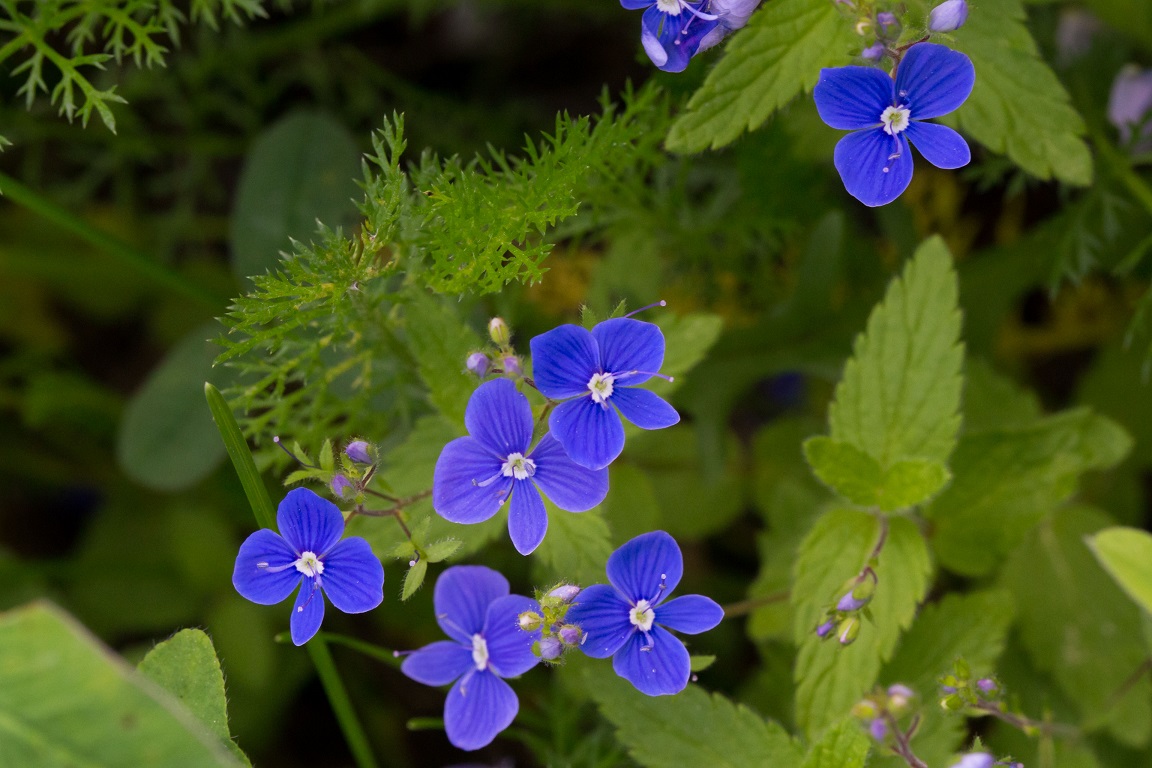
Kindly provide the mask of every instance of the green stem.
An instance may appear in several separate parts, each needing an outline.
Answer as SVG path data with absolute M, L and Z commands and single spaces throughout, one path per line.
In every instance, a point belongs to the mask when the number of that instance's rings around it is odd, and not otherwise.
M 343 683 L 338 674 L 324 635 L 318 634 L 305 646 L 311 657 L 328 699 L 357 765 L 361 768 L 378 768 L 365 733 L 360 724 Z
M 337 644 L 350 648 L 393 667 L 398 668 L 402 662 L 393 652 L 379 646 L 342 634 L 326 632 L 321 632 L 317 636 L 322 637 L 330 644 Z
M 1137 173 L 1133 171 L 1129 162 L 1116 150 L 1105 136 L 1093 126 L 1091 132 L 1093 140 L 1100 157 L 1104 160 L 1111 170 L 1148 212 L 1152 215 L 1152 190 Z
M 7 175 L 0 173 L 0 190 L 6 198 L 66 230 L 107 253 L 154 282 L 180 295 L 198 302 L 216 311 L 228 304 L 229 298 L 219 295 L 189 281 L 177 273 L 155 261 L 149 256 L 118 239 L 89 225 L 64 208 L 51 201 Z

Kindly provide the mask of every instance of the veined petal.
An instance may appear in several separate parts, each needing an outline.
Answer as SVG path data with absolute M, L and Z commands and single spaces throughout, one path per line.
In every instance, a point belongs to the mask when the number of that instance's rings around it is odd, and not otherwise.
M 650 696 L 677 694 L 686 687 L 690 674 L 690 659 L 687 650 L 681 641 L 659 626 L 654 626 L 648 634 L 637 632 L 627 641 L 614 658 L 613 667 L 618 675 L 628 680 L 640 691 Z
M 547 513 L 539 491 L 530 480 L 513 481 L 512 497 L 509 510 L 508 527 L 510 537 L 519 554 L 527 555 L 536 549 L 545 536 L 548 524 Z
M 519 391 L 511 380 L 502 378 L 483 383 L 473 393 L 466 408 L 465 424 L 470 435 L 502 461 L 511 453 L 525 453 L 530 445 L 533 429 L 533 416 L 527 397 Z
M 616 589 L 608 585 L 598 584 L 583 589 L 577 596 L 565 617 L 566 621 L 580 626 L 585 636 L 580 647 L 584 654 L 593 658 L 606 658 L 616 653 L 636 630 L 629 617 L 632 606 Z
M 508 684 L 489 671 L 475 671 L 461 677 L 449 692 L 445 703 L 444 718 L 445 729 L 449 742 L 461 750 L 477 750 L 489 744 L 497 735 L 511 724 L 518 711 L 518 700 L 514 692 Z
M 654 605 L 660 602 L 675 589 L 683 574 L 683 561 L 680 549 L 673 537 L 664 531 L 653 531 L 633 538 L 615 551 L 608 559 L 606 568 L 609 581 L 633 604 L 643 599 Z
M 473 437 L 462 437 L 449 442 L 442 451 L 434 469 L 432 502 L 435 511 L 449 521 L 470 524 L 484 521 L 494 516 L 507 497 L 514 479 L 501 475 L 502 461 L 494 456 Z
M 653 30 L 649 29 L 646 23 L 642 19 L 641 30 L 641 42 L 642 46 L 652 62 L 658 68 L 665 66 L 668 60 L 668 54 Z
M 819 80 L 812 93 L 821 119 L 831 127 L 844 130 L 857 130 L 879 126 L 881 113 L 888 107 L 893 105 L 894 90 L 892 78 L 879 68 L 859 66 L 846 66 L 822 69 Z
M 718 625 L 723 618 L 724 612 L 720 605 L 710 598 L 702 595 L 684 595 L 665 602 L 655 609 L 655 622 L 677 631 L 689 634 L 697 634 L 711 629 Z
M 611 406 L 594 402 L 590 397 L 582 397 L 559 404 L 551 414 L 549 424 L 551 433 L 574 462 L 590 469 L 600 469 L 607 466 L 621 453 L 624 443 L 624 430 L 619 416 Z
M 523 674 L 536 665 L 540 660 L 531 650 L 534 642 L 540 639 L 540 630 L 529 632 L 521 629 L 517 617 L 526 611 L 541 612 L 541 608 L 535 600 L 521 595 L 509 595 L 495 600 L 489 605 L 482 633 L 485 639 L 489 656 L 490 669 L 500 677 L 514 677 Z
M 280 535 L 268 529 L 261 529 L 251 534 L 240 547 L 234 567 L 233 584 L 239 594 L 250 601 L 263 605 L 271 605 L 281 602 L 289 596 L 303 576 L 292 564 L 297 558 L 296 554 Z
M 438 641 L 423 647 L 408 655 L 401 666 L 402 673 L 420 683 L 433 686 L 445 685 L 454 681 L 474 667 L 471 648 L 452 641 Z
M 616 406 L 627 420 L 641 428 L 650 430 L 669 427 L 679 422 L 680 417 L 677 411 L 667 402 L 651 391 L 632 387 L 615 388 L 609 402 Z
M 323 561 L 322 585 L 327 597 L 338 610 L 347 613 L 361 613 L 376 608 L 382 602 L 383 594 L 384 572 L 380 561 L 372 551 L 367 541 L 360 537 L 350 537 L 341 541 L 331 550 Z
M 510 593 L 506 578 L 498 572 L 484 566 L 461 565 L 448 568 L 440 575 L 435 585 L 433 598 L 437 621 L 448 636 L 471 648 L 472 636 L 482 631 L 489 605 L 495 600 Z
M 834 163 L 848 192 L 867 206 L 873 207 L 883 205 L 893 201 L 907 188 L 913 174 L 913 161 L 907 140 L 901 135 L 893 137 L 878 128 L 854 132 L 844 136 L 836 146 L 834 153 Z
M 588 384 L 594 373 L 599 373 L 599 353 L 595 340 L 590 332 L 576 325 L 566 324 L 531 339 L 530 343 L 533 365 L 533 379 L 541 393 L 552 399 L 563 399 L 589 393 Z
M 591 509 L 601 503 L 606 496 L 609 485 L 607 468 L 594 470 L 583 467 L 571 460 L 558 441 L 549 432 L 540 441 L 531 454 L 531 458 L 535 461 L 536 469 L 532 479 L 543 493 L 559 508 L 571 512 L 581 512 Z
M 304 578 L 301 583 L 301 587 L 297 595 L 290 620 L 290 633 L 292 641 L 296 646 L 301 646 L 313 637 L 320 628 L 324 615 L 324 600 L 323 591 L 317 587 L 314 578 Z
M 663 362 L 665 351 L 665 339 L 659 327 L 652 323 L 621 317 L 601 322 L 591 329 L 599 347 L 602 370 L 616 376 L 618 382 L 625 382 L 630 387 L 651 379 L 649 374 L 658 372 Z M 633 371 L 641 372 L 626 377 L 622 376 Z
M 970 149 L 965 140 L 954 130 L 947 126 L 931 123 L 912 121 L 906 132 L 907 137 L 925 159 L 937 167 L 945 169 L 955 169 L 967 165 L 971 159 Z
M 642 20 L 644 31 L 654 37 L 666 55 L 666 60 L 662 63 L 657 62 L 656 57 L 649 55 L 661 70 L 671 72 L 682 72 L 698 50 L 702 41 L 719 23 L 717 19 L 708 20 L 698 17 L 686 8 L 676 15 L 664 13 L 655 4 L 646 11 Z M 645 44 L 646 51 L 649 44 Z
M 319 555 L 331 549 L 344 533 L 344 518 L 338 507 L 307 488 L 297 488 L 290 491 L 280 503 L 277 512 L 277 525 L 285 541 L 299 554 L 309 551 Z
M 948 114 L 961 106 L 971 93 L 975 82 L 975 73 L 971 60 L 964 54 L 942 45 L 930 43 L 919 43 L 909 48 L 899 66 L 895 85 L 897 98 L 906 103 L 914 120 L 922 120 Z

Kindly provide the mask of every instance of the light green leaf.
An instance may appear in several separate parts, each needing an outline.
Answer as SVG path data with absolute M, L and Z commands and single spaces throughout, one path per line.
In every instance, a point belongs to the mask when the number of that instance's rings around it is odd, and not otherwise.
M 213 421 L 230 458 L 258 524 L 261 527 L 275 530 L 275 517 L 276 509 L 264 485 L 249 448 L 237 423 L 230 407 L 218 389 L 210 383 L 204 382 L 204 392 Z
M 465 365 L 467 355 L 482 346 L 480 337 L 459 319 L 454 302 L 417 292 L 406 306 L 405 323 L 409 349 L 417 362 L 420 374 L 429 390 L 429 400 L 451 422 L 462 425 L 466 406 L 479 382 L 475 376 L 467 372 Z
M 717 658 L 715 655 L 692 655 L 690 658 L 690 668 L 692 672 L 700 672 L 706 670 L 714 664 Z
M 1005 154 L 1026 171 L 1042 179 L 1056 178 L 1069 184 L 1088 185 L 1093 179 L 1092 155 L 1082 137 L 1085 132 L 1083 120 L 1070 104 L 1069 96 L 1057 77 L 1039 56 L 1036 44 L 1025 25 L 1025 12 L 1021 0 L 999 0 L 976 8 L 964 26 L 955 32 L 955 47 L 971 57 L 976 73 L 976 83 L 971 95 L 951 121 L 960 129 L 994 151 Z
M 138 671 L 163 688 L 176 699 L 231 751 L 238 760 L 250 765 L 245 755 L 232 740 L 228 725 L 227 703 L 223 675 L 211 639 L 203 631 L 196 629 L 184 629 L 153 648 L 138 665 Z
M 911 459 L 896 461 L 886 471 L 871 457 L 849 444 L 821 436 L 811 438 L 804 443 L 804 453 L 815 475 L 831 489 L 852 503 L 865 507 L 874 507 L 886 512 L 893 512 L 911 507 L 928 500 L 947 484 L 950 475 L 946 467 L 938 461 Z
M 948 249 L 938 236 L 922 243 L 900 277 L 890 284 L 883 302 L 873 310 L 864 333 L 858 336 L 828 414 L 833 438 L 855 446 L 886 468 L 903 459 L 926 459 L 946 464 L 953 448 L 960 422 L 961 372 L 964 346 L 959 342 L 961 318 L 957 305 L 957 280 Z
M 452 556 L 455 552 L 459 550 L 462 544 L 461 540 L 449 538 L 429 545 L 425 549 L 425 559 L 431 563 L 435 563 L 440 562 Z
M 875 571 L 879 580 L 875 596 L 869 607 L 873 620 L 864 624 L 856 641 L 845 648 L 834 641 L 817 638 L 814 631 L 826 608 L 838 598 L 837 590 L 864 567 L 880 535 L 880 519 L 860 511 L 837 509 L 823 515 L 803 542 L 797 562 L 792 592 L 795 615 L 794 636 L 800 648 L 794 675 L 797 682 L 796 709 L 797 722 L 812 737 L 847 713 L 853 704 L 876 682 L 882 663 L 891 657 L 903 629 L 912 622 L 916 609 L 928 590 L 932 568 L 927 547 L 915 524 L 904 518 L 890 518 L 888 535 Z
M 1119 425 L 1086 409 L 1075 409 L 1051 416 L 1024 427 L 976 433 L 963 436 L 952 462 L 953 483 L 923 510 L 934 521 L 933 546 L 943 565 L 958 573 L 975 576 L 989 573 L 1041 518 L 1074 493 L 1079 475 L 1088 470 L 1106 468 L 1119 462 L 1131 448 L 1131 440 Z
M 691 683 L 682 693 L 673 696 L 650 697 L 642 694 L 604 665 L 584 669 L 587 687 L 604 717 L 616 727 L 618 739 L 640 765 L 655 768 L 747 768 L 751 766 L 795 766 L 800 764 L 803 751 L 779 724 L 764 719 L 746 707 L 734 703 L 719 694 L 709 694 Z
M 1152 535 L 1145 531 L 1131 528 L 1113 527 L 1101 531 L 1088 539 L 1090 547 L 1103 567 L 1131 598 L 1147 612 L 1152 615 Z
M 58 608 L 40 602 L 0 615 L 0 758 L 5 766 L 35 766 L 39 768 L 113 768 L 119 766 L 165 766 L 171 768 L 239 767 L 241 763 L 200 722 L 163 691 L 130 668 Z
M 857 719 L 848 718 L 829 728 L 811 748 L 803 763 L 801 768 L 864 768 L 872 744 Z
M 970 358 L 965 363 L 964 382 L 963 431 L 967 433 L 996 429 L 1025 426 L 1037 420 L 1043 413 L 1036 394 L 1019 386 L 1012 380 L 994 370 L 990 364 L 978 358 Z
M 673 124 L 666 141 L 667 147 L 674 152 L 696 152 L 729 144 L 745 131 L 757 128 L 777 110 L 803 91 L 811 91 L 818 79 L 821 68 L 847 63 L 849 51 L 857 42 L 850 23 L 840 14 L 835 5 L 824 0 L 774 0 L 753 14 L 746 28 L 735 34 L 727 45 L 722 58 Z
M 406 601 L 421 587 L 427 573 L 428 561 L 424 559 L 416 560 L 416 563 L 409 568 L 404 577 L 401 595 L 401 600 Z

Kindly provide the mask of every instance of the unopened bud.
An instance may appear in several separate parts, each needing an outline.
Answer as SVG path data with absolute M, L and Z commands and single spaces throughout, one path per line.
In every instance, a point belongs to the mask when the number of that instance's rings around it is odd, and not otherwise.
M 849 645 L 855 641 L 859 634 L 861 626 L 860 620 L 856 617 L 852 616 L 840 622 L 837 628 L 837 637 L 840 644 L 845 646 Z
M 337 474 L 331 479 L 330 486 L 333 494 L 339 499 L 351 498 L 355 493 L 355 489 L 353 484 L 348 478 L 341 474 Z
M 828 620 L 818 626 L 816 630 L 816 635 L 821 638 L 825 638 L 831 635 L 832 632 L 835 627 L 835 623 L 831 620 Z
M 863 599 L 855 597 L 851 591 L 842 596 L 836 606 L 837 611 L 850 612 L 856 611 L 864 607 L 869 601 L 869 599 Z
M 881 12 L 876 16 L 877 23 L 885 37 L 892 38 L 898 37 L 901 30 L 901 25 L 899 20 L 896 15 L 890 12 Z
M 898 716 L 907 710 L 916 694 L 913 690 L 906 686 L 901 684 L 893 684 L 887 689 L 888 701 L 888 708 L 893 714 Z
M 877 717 L 880 712 L 875 702 L 870 699 L 863 699 L 852 706 L 851 714 L 856 718 L 863 721 L 869 721 Z
M 536 649 L 540 657 L 545 660 L 553 660 L 559 657 L 563 651 L 563 647 L 559 639 L 550 636 L 541 638 L 539 642 L 535 644 Z
M 487 373 L 490 367 L 490 362 L 488 356 L 482 352 L 472 352 L 466 359 L 466 369 L 471 373 L 482 379 Z
M 929 15 L 928 30 L 934 33 L 945 33 L 952 32 L 963 26 L 966 21 L 968 13 L 968 8 L 966 0 L 947 0 L 931 10 Z
M 995 762 L 994 757 L 987 753 L 980 752 L 978 753 L 970 753 L 962 756 L 960 760 L 950 766 L 950 768 L 992 768 Z
M 566 603 L 570 603 L 580 593 L 581 589 L 578 585 L 563 584 L 553 589 L 548 593 L 547 597 L 558 599 Z
M 543 619 L 538 613 L 531 611 L 527 611 L 518 615 L 518 621 L 520 629 L 529 632 L 539 629 L 543 624 Z
M 965 701 L 956 693 L 947 695 L 941 699 L 940 705 L 944 710 L 953 712 L 963 710 L 966 706 Z
M 581 642 L 582 630 L 577 625 L 567 624 L 561 627 L 557 634 L 560 640 L 567 645 L 576 645 Z
M 506 322 L 501 317 L 493 317 L 488 324 L 488 331 L 490 339 L 497 345 L 501 347 L 505 347 L 509 344 L 511 336 L 510 330 Z
M 888 734 L 888 724 L 883 718 L 874 718 L 869 724 L 868 728 L 870 736 L 877 742 L 883 742 Z
M 523 369 L 519 358 L 514 355 L 507 355 L 501 359 L 502 370 L 505 374 L 514 377 L 518 377 L 523 375 Z
M 866 18 L 864 19 L 860 19 L 855 26 L 856 33 L 860 36 L 866 36 L 870 34 L 873 26 L 871 20 Z
M 979 678 L 976 682 L 976 688 L 986 697 L 994 697 L 1000 692 L 1000 685 L 992 678 L 985 677 Z
M 861 56 L 864 60 L 873 62 L 881 60 L 886 50 L 886 46 L 882 42 L 878 42 L 863 49 Z
M 357 440 L 348 444 L 344 451 L 345 455 L 354 462 L 365 464 L 369 464 L 373 463 L 371 456 L 371 447 L 368 442 L 361 440 Z

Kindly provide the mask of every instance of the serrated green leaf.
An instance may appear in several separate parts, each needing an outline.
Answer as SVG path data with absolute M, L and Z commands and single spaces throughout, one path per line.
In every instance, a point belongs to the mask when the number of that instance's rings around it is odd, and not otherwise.
M 405 308 L 405 326 L 410 351 L 417 361 L 420 374 L 429 390 L 429 400 L 443 415 L 455 424 L 463 424 L 464 411 L 471 395 L 478 385 L 477 378 L 466 370 L 465 361 L 468 354 L 482 346 L 479 336 L 461 321 L 454 308 L 455 302 L 417 293 Z
M 808 439 L 803 446 L 806 457 L 815 475 L 831 489 L 852 503 L 866 507 L 874 507 L 886 512 L 895 512 L 925 502 L 938 492 L 950 479 L 948 471 L 939 461 L 910 459 L 897 461 L 885 470 L 871 457 L 849 444 L 821 436 Z
M 935 522 L 932 543 L 942 565 L 964 575 L 982 575 L 991 572 L 1032 526 L 1074 492 L 1080 475 L 1087 470 L 1107 468 L 1119 462 L 1131 448 L 1131 440 L 1117 423 L 1082 408 L 1054 415 L 1020 428 L 973 433 L 962 438 L 952 462 L 953 483 L 923 510 L 924 514 Z
M 959 423 L 963 347 L 959 340 L 961 323 L 956 276 L 948 249 L 938 236 L 922 243 L 900 277 L 890 283 L 883 302 L 873 310 L 864 333 L 858 337 L 829 411 L 831 437 L 855 446 L 887 468 L 904 459 L 924 459 L 946 464 L 955 444 Z
M 1003 568 L 1003 582 L 1016 596 L 1020 637 L 1037 667 L 1050 673 L 1082 713 L 1082 724 L 1088 731 L 1106 728 L 1119 741 L 1133 747 L 1145 746 L 1152 737 L 1152 682 L 1146 674 L 1135 680 L 1129 677 L 1147 660 L 1147 652 L 1141 635 L 1141 613 L 1097 563 L 1084 538 L 1110 523 L 1106 516 L 1085 506 L 1060 510 L 1034 529 Z
M 673 124 L 665 142 L 670 150 L 685 153 L 720 147 L 730 143 L 746 130 L 756 129 L 777 110 L 803 91 L 811 91 L 818 79 L 821 68 L 847 63 L 849 50 L 857 43 L 850 23 L 838 10 L 836 5 L 822 0 L 774 0 L 753 14 L 746 28 L 736 33 L 726 47 L 722 58 Z
M 404 577 L 401 595 L 401 600 L 406 601 L 419 589 L 423 582 L 427 572 L 428 563 L 425 559 L 421 559 L 409 568 Z
M 876 682 L 882 663 L 890 657 L 904 628 L 910 624 L 929 586 L 932 567 L 926 544 L 914 523 L 902 517 L 888 520 L 889 532 L 875 571 L 879 579 L 876 593 L 869 607 L 874 620 L 865 623 L 856 642 L 843 648 L 834 640 L 821 641 L 814 631 L 826 608 L 838 598 L 836 591 L 865 565 L 880 534 L 880 519 L 860 511 L 837 509 L 824 514 L 803 542 L 796 564 L 792 593 L 795 615 L 794 636 L 800 648 L 794 675 L 797 682 L 796 715 L 798 724 L 812 737 L 847 713 L 853 704 Z
M 864 768 L 871 747 L 871 743 L 860 723 L 856 720 L 850 718 L 830 727 L 817 742 L 813 744 L 802 764 L 801 768 Z
M 1152 535 L 1145 531 L 1132 528 L 1115 527 L 1102 530 L 1089 538 L 1088 542 L 1098 561 L 1127 594 L 1148 613 L 1152 615 Z
M 450 557 L 459 550 L 463 542 L 457 539 L 446 539 L 431 544 L 425 547 L 425 559 L 431 563 L 438 563 Z
M 138 665 L 138 671 L 162 687 L 176 699 L 231 751 L 236 758 L 246 764 L 251 764 L 244 754 L 232 740 L 228 725 L 227 702 L 222 671 L 211 640 L 206 633 L 197 629 L 184 629 L 155 646 Z
M 963 131 L 994 151 L 1005 154 L 1026 171 L 1042 179 L 1056 178 L 1070 184 L 1089 185 L 1093 177 L 1092 157 L 1082 137 L 1085 132 L 1084 121 L 1071 105 L 1068 94 L 1048 65 L 1040 58 L 1036 44 L 1025 25 L 1025 10 L 1020 0 L 1000 0 L 976 8 L 963 27 L 955 32 L 955 47 L 971 57 L 976 73 L 976 83 L 971 95 L 950 121 Z
M 404 559 L 411 560 L 416 551 L 415 547 L 411 541 L 406 539 L 396 545 L 391 552 L 392 557 L 399 559 Z

